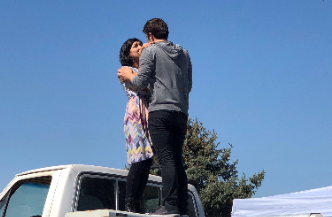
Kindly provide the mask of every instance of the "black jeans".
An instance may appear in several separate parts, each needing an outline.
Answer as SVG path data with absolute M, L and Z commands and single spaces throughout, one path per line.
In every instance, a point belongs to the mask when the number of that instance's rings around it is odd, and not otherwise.
M 187 129 L 187 123 L 188 117 L 185 113 L 173 111 L 161 110 L 149 112 L 148 126 L 154 149 L 161 169 L 163 190 L 163 206 L 166 202 L 170 205 L 179 207 L 180 213 L 187 213 L 187 208 L 188 190 L 187 177 L 183 165 L 182 158 L 183 146 Z
M 140 200 L 142 196 L 148 180 L 150 168 L 152 164 L 152 159 L 148 159 L 146 160 L 134 163 L 131 166 L 127 177 L 126 190 L 126 199 L 131 198 L 135 199 L 136 200 Z

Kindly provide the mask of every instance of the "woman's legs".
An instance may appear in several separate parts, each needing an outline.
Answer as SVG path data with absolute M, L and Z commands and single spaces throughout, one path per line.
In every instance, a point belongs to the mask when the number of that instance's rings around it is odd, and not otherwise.
M 130 168 L 127 178 L 126 191 L 126 205 L 125 209 L 128 211 L 135 212 L 140 212 L 140 210 L 139 203 L 143 194 L 146 185 L 148 180 L 150 168 L 152 163 L 152 159 L 148 159 L 140 162 L 134 163 L 133 163 Z
M 152 159 L 148 159 L 144 161 L 144 166 L 141 167 L 143 167 L 140 181 L 136 194 L 136 199 L 140 200 L 144 192 L 146 185 L 147 184 L 150 171 L 151 166 L 153 161 Z

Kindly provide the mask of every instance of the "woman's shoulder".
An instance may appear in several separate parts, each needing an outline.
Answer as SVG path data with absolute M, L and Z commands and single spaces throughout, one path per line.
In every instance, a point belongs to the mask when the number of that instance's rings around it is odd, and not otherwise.
M 137 89 L 131 84 L 132 83 L 127 81 L 125 82 L 121 82 L 120 80 L 120 83 L 124 90 L 128 89 L 132 90 Z M 134 67 L 128 66 L 122 66 L 125 67 L 132 69 L 131 70 L 137 73 L 138 71 L 138 69 Z
M 128 66 L 123 66 L 129 68 L 133 71 L 137 73 L 138 71 L 138 69 L 134 67 Z

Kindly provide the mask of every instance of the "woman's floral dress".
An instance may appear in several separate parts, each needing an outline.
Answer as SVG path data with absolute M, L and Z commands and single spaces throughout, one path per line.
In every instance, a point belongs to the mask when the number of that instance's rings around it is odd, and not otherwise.
M 125 91 L 128 98 L 128 101 L 124 118 L 124 124 L 125 140 L 127 152 L 127 156 L 128 164 L 139 162 L 153 157 L 152 144 L 149 134 L 148 129 L 148 101 L 149 91 L 146 89 L 141 89 L 134 86 L 129 82 L 125 82 L 121 84 Z M 135 68 L 129 67 L 135 72 L 139 71 Z

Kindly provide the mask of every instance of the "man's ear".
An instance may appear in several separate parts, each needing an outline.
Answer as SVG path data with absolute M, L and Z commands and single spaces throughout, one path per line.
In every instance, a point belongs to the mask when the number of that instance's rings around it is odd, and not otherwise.
M 148 36 L 150 41 L 153 42 L 154 42 L 155 38 L 153 34 L 150 32 L 149 31 Z

